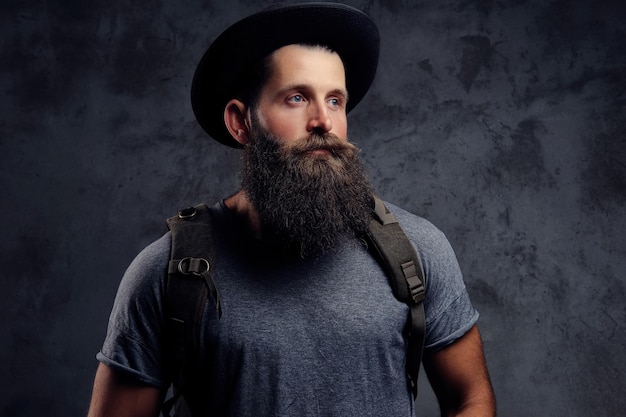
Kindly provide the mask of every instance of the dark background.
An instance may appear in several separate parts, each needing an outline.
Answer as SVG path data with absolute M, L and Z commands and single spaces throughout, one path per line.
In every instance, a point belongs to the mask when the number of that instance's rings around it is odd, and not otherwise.
M 486 353 L 502 416 L 618 416 L 626 413 L 626 237 L 626 91 L 626 7 L 622 1 L 474 0 L 426 1 L 349 1 L 367 12 L 379 25 L 382 38 L 381 66 L 371 92 L 350 117 L 350 137 L 361 146 L 371 178 L 384 198 L 433 221 L 447 234 L 459 258 L 470 294 L 480 313 Z M 188 98 L 194 67 L 210 41 L 231 22 L 268 4 L 250 1 L 3 1 L 0 10 L 0 174 L 2 226 L 0 254 L 1 288 L 0 321 L 0 416 L 80 416 L 86 413 L 99 349 L 120 276 L 137 251 L 166 231 L 163 219 L 181 207 L 200 202 L 212 203 L 237 189 L 239 154 L 208 139 L 195 122 Z M 438 415 L 431 392 L 423 388 L 422 416 Z

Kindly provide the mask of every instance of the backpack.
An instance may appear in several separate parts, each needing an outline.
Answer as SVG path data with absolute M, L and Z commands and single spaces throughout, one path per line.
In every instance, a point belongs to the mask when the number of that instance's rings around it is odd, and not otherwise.
M 165 355 L 166 372 L 172 382 L 173 395 L 163 403 L 162 410 L 164 416 L 192 416 L 184 399 L 186 393 L 196 385 L 189 378 L 193 370 L 201 319 L 206 303 L 210 297 L 219 318 L 222 312 L 218 290 L 211 276 L 214 267 L 215 253 L 211 213 L 205 204 L 181 210 L 178 215 L 167 219 L 167 224 L 172 236 L 171 256 L 168 267 L 168 274 L 164 299 Z M 406 367 L 407 377 L 415 399 L 417 396 L 417 382 L 423 349 L 425 328 L 425 322 L 423 301 L 425 296 L 424 275 L 419 257 L 401 228 L 397 220 L 380 199 L 374 196 L 374 213 L 365 240 L 373 255 L 379 262 L 387 274 L 395 297 L 410 307 L 410 319 L 405 330 L 408 340 Z

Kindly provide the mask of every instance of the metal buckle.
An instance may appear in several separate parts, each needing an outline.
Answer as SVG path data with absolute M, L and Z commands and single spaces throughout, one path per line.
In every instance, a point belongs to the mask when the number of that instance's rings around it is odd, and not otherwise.
M 197 213 L 197 211 L 195 207 L 188 207 L 183 209 L 179 212 L 178 217 L 181 219 L 186 219 L 194 217 Z
M 186 275 L 192 274 L 200 276 L 204 273 L 210 270 L 210 264 L 207 259 L 202 258 L 198 258 L 186 257 L 181 260 L 178 265 L 178 270 L 181 274 Z

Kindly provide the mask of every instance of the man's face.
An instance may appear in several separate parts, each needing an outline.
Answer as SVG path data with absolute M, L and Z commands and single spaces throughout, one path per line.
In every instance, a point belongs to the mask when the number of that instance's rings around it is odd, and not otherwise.
M 358 155 L 358 149 L 347 141 L 346 107 L 347 97 L 343 64 L 337 54 L 320 48 L 291 45 L 277 50 L 272 57 L 268 79 L 261 90 L 257 104 L 249 113 L 250 139 L 243 151 L 244 165 L 242 173 L 242 187 L 259 214 L 264 238 L 283 244 L 302 256 L 317 256 L 331 249 L 341 238 L 359 236 L 366 230 L 371 214 L 371 189 Z
M 261 128 L 283 141 L 287 145 L 312 133 L 331 133 L 344 140 L 347 136 L 346 106 L 348 98 L 346 87 L 344 66 L 339 56 L 335 53 L 321 48 L 296 45 L 288 45 L 277 50 L 272 54 L 270 74 L 260 93 L 255 112 Z

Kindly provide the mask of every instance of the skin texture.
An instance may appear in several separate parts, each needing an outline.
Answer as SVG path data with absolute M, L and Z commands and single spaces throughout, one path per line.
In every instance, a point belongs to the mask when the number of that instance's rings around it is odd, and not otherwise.
M 432 387 L 437 397 L 440 407 L 442 416 L 495 416 L 495 399 L 485 361 L 482 344 L 478 327 L 474 326 L 462 337 L 444 349 L 434 352 L 425 352 L 423 358 L 423 364 Z
M 164 393 L 157 388 L 138 384 L 134 382 L 127 380 L 106 365 L 101 363 L 98 368 L 96 374 L 88 417 L 155 417 L 159 415 L 160 407 Z
M 345 73 L 343 65 L 338 55 L 323 49 L 293 45 L 289 45 L 274 52 L 272 59 L 272 73 L 261 91 L 256 111 L 261 126 L 283 140 L 287 144 L 314 131 L 321 133 L 331 132 L 346 141 L 347 134 L 346 104 L 348 97 L 345 84 Z M 467 334 L 451 345 L 439 351 L 425 354 L 423 360 L 424 366 L 439 402 L 442 416 L 495 416 L 495 402 L 485 363 L 479 331 L 475 325 Z M 163 394 L 159 389 L 134 384 L 119 377 L 107 366 L 101 363 L 96 375 L 89 417 L 158 416 Z M 242 101 L 233 99 L 225 106 L 224 119 L 228 130 L 235 139 L 245 145 L 250 140 L 249 131 L 252 121 L 250 110 Z M 242 190 L 225 201 L 227 207 L 244 219 L 253 232 L 260 233 L 260 218 Z

